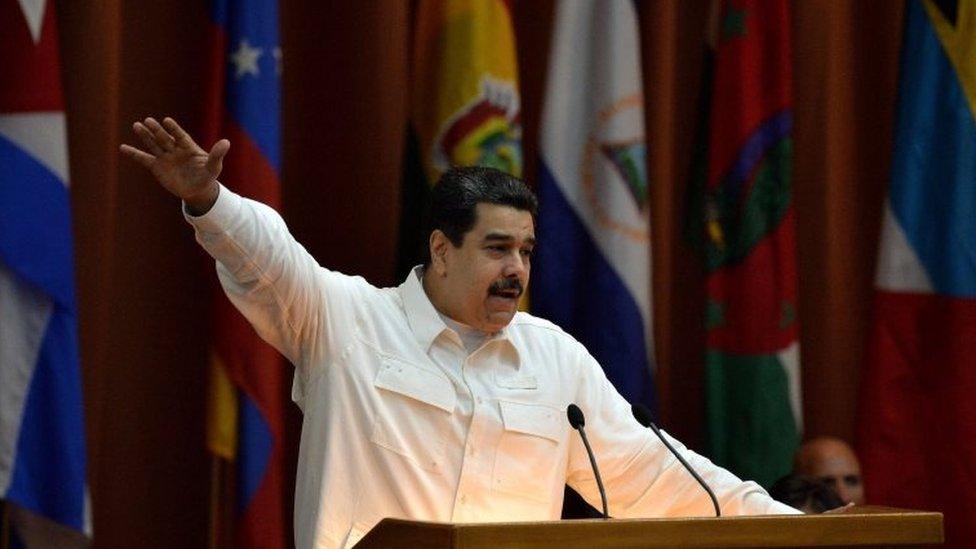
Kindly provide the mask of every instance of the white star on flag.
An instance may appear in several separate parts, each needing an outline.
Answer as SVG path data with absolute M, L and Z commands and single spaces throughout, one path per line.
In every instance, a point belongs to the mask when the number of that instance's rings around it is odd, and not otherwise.
M 235 65 L 236 71 L 235 76 L 238 80 L 248 73 L 254 76 L 259 76 L 258 60 L 262 54 L 262 48 L 256 48 L 251 46 L 246 38 L 240 42 L 236 52 L 231 55 L 231 62 Z
M 37 44 L 40 39 L 40 34 L 42 29 L 43 17 L 46 5 L 46 0 L 19 0 L 18 2 L 25 19 L 27 23 L 34 43 Z

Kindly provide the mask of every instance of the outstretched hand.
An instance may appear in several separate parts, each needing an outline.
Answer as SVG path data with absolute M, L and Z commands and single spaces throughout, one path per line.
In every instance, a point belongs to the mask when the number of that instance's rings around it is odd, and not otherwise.
M 186 202 L 191 214 L 206 213 L 216 200 L 219 188 L 216 180 L 221 171 L 223 159 L 230 147 L 230 141 L 223 139 L 214 144 L 209 153 L 203 149 L 171 118 L 164 118 L 162 125 L 151 117 L 133 124 L 133 130 L 145 145 L 145 151 L 123 143 L 120 148 L 121 153 L 147 168 L 165 189 Z

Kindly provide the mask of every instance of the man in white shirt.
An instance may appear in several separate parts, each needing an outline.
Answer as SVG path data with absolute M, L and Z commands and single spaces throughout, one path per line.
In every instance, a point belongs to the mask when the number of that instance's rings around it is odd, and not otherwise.
M 535 197 L 518 179 L 488 168 L 452 168 L 434 189 L 429 263 L 415 269 L 398 288 L 377 289 L 360 278 L 323 269 L 290 235 L 281 217 L 267 206 L 238 196 L 216 182 L 230 143 L 223 139 L 205 152 L 170 118 L 160 124 L 151 118 L 133 124 L 147 151 L 123 145 L 121 151 L 149 169 L 164 188 L 183 200 L 186 219 L 194 226 L 198 242 L 216 259 L 218 275 L 227 295 L 261 335 L 296 366 L 292 397 L 304 413 L 295 502 L 295 532 L 297 547 L 349 547 L 385 516 L 447 522 L 558 520 L 566 483 L 594 504 L 600 499 L 584 446 L 566 422 L 566 406 L 575 402 L 587 416 L 588 433 L 605 483 L 611 517 L 635 517 L 711 515 L 711 500 L 651 432 L 635 422 L 628 403 L 617 393 L 586 349 L 552 323 L 517 311 L 517 301 L 528 285 L 534 237 Z M 715 490 L 724 515 L 797 512 L 772 500 L 757 484 L 740 480 L 674 441 L 677 447 Z

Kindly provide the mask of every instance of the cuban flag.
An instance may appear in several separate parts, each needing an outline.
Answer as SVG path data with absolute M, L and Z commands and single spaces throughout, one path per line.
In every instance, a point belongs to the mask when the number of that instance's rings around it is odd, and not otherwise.
M 611 382 L 627 400 L 657 409 L 652 374 L 651 260 L 648 187 L 645 153 L 645 132 L 637 15 L 631 0 L 576 0 L 558 2 L 557 7 L 541 130 L 538 232 L 540 244 L 534 262 L 532 300 L 533 312 L 552 321 L 580 340 L 601 364 Z
M 859 412 L 858 448 L 862 459 L 867 500 L 873 504 L 939 511 L 945 513 L 946 547 L 976 547 L 976 378 L 976 115 L 976 63 L 976 5 L 972 2 L 909 2 L 906 7 L 890 189 L 883 226 L 877 273 L 873 324 Z
M 84 428 L 80 377 L 66 133 L 54 4 L 46 1 L 0 0 L 0 119 L 0 494 L 9 506 L 14 541 L 31 546 L 71 546 L 91 535 L 91 524 L 87 500 Z
M 213 482 L 230 482 L 235 500 L 219 504 L 230 511 L 212 510 L 215 529 L 235 547 L 284 547 L 287 541 L 283 476 L 284 468 L 284 363 L 280 355 L 257 334 L 221 291 L 215 293 L 208 446 L 214 455 L 234 464 L 234 474 L 218 476 Z M 206 148 L 220 138 L 230 139 L 233 148 L 224 161 L 221 182 L 238 193 L 280 210 L 280 80 L 282 69 L 277 3 L 273 0 L 216 0 L 212 5 L 212 66 L 207 109 Z M 234 517 L 230 525 L 219 520 L 226 515 Z

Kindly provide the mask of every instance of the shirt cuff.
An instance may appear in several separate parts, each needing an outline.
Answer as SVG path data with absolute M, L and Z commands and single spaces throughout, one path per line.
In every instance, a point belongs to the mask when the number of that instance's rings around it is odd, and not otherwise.
M 184 217 L 188 223 L 195 227 L 199 231 L 213 233 L 223 232 L 237 216 L 243 202 L 243 198 L 219 183 L 219 189 L 217 198 L 211 209 L 199 217 L 188 214 L 186 202 L 181 203 Z

